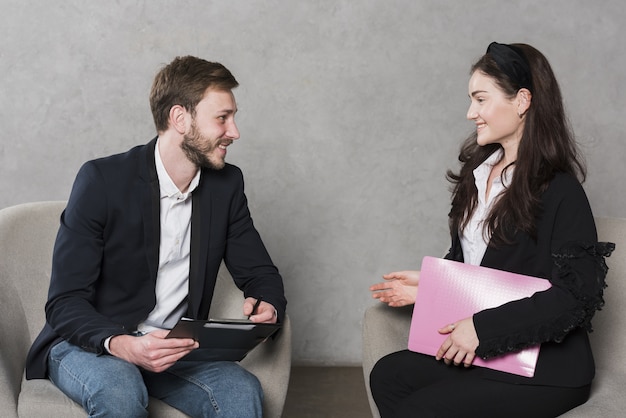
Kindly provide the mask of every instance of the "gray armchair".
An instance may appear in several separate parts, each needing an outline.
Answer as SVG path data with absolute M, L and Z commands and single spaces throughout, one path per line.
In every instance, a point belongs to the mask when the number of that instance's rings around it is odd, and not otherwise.
M 616 243 L 616 249 L 607 261 L 609 272 L 606 279 L 608 286 L 604 293 L 605 307 L 596 314 L 592 322 L 594 330 L 590 337 L 596 363 L 596 376 L 593 383 L 590 401 L 563 415 L 568 418 L 607 418 L 622 417 L 626 408 L 626 397 L 624 393 L 626 386 L 626 306 L 624 302 L 626 298 L 626 219 L 616 218 L 596 218 L 599 240 Z M 376 361 L 387 354 L 407 348 L 409 329 L 412 312 L 412 306 L 401 308 L 392 308 L 380 303 L 367 309 L 364 316 L 363 329 L 363 367 L 366 389 L 373 417 L 381 417 L 372 398 L 369 383 L 369 375 Z
M 0 210 L 0 417 L 86 417 L 84 410 L 61 392 L 48 380 L 24 380 L 25 358 L 31 343 L 43 326 L 45 320 L 43 308 L 46 300 L 50 274 L 52 249 L 58 228 L 60 215 L 65 206 L 65 202 L 37 202 L 10 207 Z M 249 354 L 241 364 L 259 378 L 265 392 L 264 417 L 281 417 L 286 396 L 290 373 L 291 359 L 291 331 L 289 318 L 286 316 L 283 328 L 277 338 L 265 342 Z M 234 284 L 227 270 L 222 266 L 218 278 L 210 316 L 215 317 L 240 317 L 243 299 L 241 293 Z M 151 398 L 149 406 L 150 417 L 186 417 L 183 413 L 156 399 Z

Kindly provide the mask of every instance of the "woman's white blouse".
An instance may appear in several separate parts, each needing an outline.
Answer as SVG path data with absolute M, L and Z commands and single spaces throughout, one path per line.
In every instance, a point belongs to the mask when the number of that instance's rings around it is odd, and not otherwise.
M 483 227 L 485 219 L 488 215 L 491 208 L 500 195 L 511 182 L 513 171 L 513 166 L 506 170 L 503 175 L 494 179 L 489 196 L 486 196 L 487 183 L 493 166 L 501 160 L 504 151 L 500 150 L 495 152 L 473 171 L 475 182 L 478 192 L 478 202 L 468 224 L 460 235 L 460 240 L 464 258 L 464 262 L 473 265 L 480 265 L 487 248 L 490 239 Z

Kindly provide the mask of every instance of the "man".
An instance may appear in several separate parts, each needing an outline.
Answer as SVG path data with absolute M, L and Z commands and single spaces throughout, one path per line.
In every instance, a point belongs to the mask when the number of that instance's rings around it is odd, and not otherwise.
M 48 378 L 71 398 L 80 403 L 91 416 L 147 416 L 148 395 L 158 398 L 191 416 L 253 417 L 262 415 L 262 391 L 258 379 L 234 362 L 176 362 L 199 345 L 192 339 L 165 339 L 169 331 L 181 316 L 204 319 L 208 315 L 219 265 L 223 259 L 244 296 L 243 315 L 250 315 L 253 322 L 277 322 L 283 319 L 286 305 L 282 280 L 250 218 L 240 169 L 225 163 L 227 148 L 240 136 L 234 119 L 237 108 L 232 90 L 239 84 L 223 65 L 188 56 L 176 59 L 157 74 L 152 87 L 150 101 L 158 136 L 146 145 L 136 147 L 125 153 L 87 162 L 78 173 L 56 238 L 45 326 L 28 354 L 26 378 Z M 253 313 L 254 304 L 262 294 L 263 300 Z

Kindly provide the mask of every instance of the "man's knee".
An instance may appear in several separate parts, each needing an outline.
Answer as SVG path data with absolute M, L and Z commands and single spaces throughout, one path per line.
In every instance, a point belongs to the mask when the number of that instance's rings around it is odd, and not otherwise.
M 148 394 L 144 384 L 137 384 L 136 382 L 123 385 L 118 384 L 107 386 L 102 386 L 88 396 L 83 406 L 88 413 L 90 417 L 106 417 L 110 416 L 115 417 L 128 417 L 139 418 L 148 416 Z
M 224 411 L 228 411 L 228 416 L 245 417 L 258 417 L 262 416 L 263 402 L 263 390 L 260 382 L 256 376 L 238 365 L 233 364 L 233 368 L 229 370 L 228 377 L 224 382 L 224 386 L 219 389 L 220 394 L 217 399 L 218 409 Z
M 237 367 L 237 368 L 233 370 L 232 376 L 235 377 L 231 380 L 232 384 L 236 386 L 238 391 L 242 394 L 246 394 L 251 397 L 258 397 L 262 402 L 263 394 L 263 390 L 260 382 L 256 376 L 250 372 L 241 367 Z
M 248 377 L 246 384 L 249 390 L 251 396 L 258 397 L 261 402 L 263 401 L 263 389 L 261 384 L 257 377 L 253 374 L 249 372 Z
M 141 373 L 137 367 L 123 360 L 110 356 L 99 356 L 85 351 L 66 342 L 62 342 L 53 348 L 49 357 L 49 377 L 57 387 L 73 400 L 78 403 L 93 417 L 108 416 L 123 416 L 136 417 L 147 416 L 148 394 Z

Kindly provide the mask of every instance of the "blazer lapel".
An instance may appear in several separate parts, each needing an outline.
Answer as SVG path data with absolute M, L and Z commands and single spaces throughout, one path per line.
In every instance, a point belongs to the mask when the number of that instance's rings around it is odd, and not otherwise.
M 143 180 L 138 191 L 138 196 L 141 196 L 141 209 L 143 213 L 144 232 L 145 250 L 151 277 L 156 281 L 159 261 L 160 229 L 160 191 L 154 156 L 156 141 L 155 137 L 145 148 L 145 157 L 140 163 L 140 174 Z
M 198 318 L 204 292 L 206 263 L 208 253 L 211 213 L 211 200 L 210 192 L 207 188 L 203 187 L 204 176 L 201 175 L 200 183 L 196 189 L 192 193 L 191 243 L 190 254 L 188 312 L 194 318 Z

